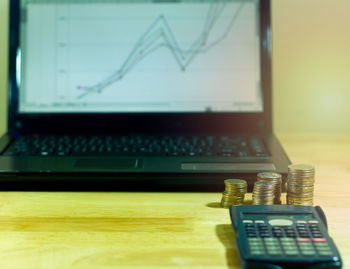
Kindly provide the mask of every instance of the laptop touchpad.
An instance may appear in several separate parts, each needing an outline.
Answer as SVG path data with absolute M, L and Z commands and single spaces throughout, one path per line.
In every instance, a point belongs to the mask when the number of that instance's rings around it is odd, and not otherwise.
M 137 169 L 142 167 L 142 161 L 141 161 L 137 159 L 121 159 L 115 158 L 105 159 L 98 159 L 96 158 L 92 159 L 88 158 L 90 159 L 79 159 L 75 162 L 75 166 L 76 168 L 85 169 L 112 169 L 110 170 L 117 169 Z
M 273 163 L 182 163 L 182 167 L 181 165 L 182 170 L 197 171 L 206 171 L 229 172 L 248 172 L 255 171 L 253 172 L 260 171 L 273 171 L 277 170 Z

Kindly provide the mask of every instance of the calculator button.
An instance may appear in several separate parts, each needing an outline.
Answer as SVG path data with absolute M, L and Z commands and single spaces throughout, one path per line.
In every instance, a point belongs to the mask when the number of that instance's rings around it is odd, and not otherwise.
M 320 231 L 319 227 L 309 227 L 310 231 Z
M 296 233 L 293 231 L 286 231 L 286 236 L 290 238 L 292 238 L 296 237 Z
M 310 225 L 309 228 L 311 230 L 319 230 L 319 228 L 316 224 L 316 226 Z
M 296 243 L 294 242 L 281 242 L 282 245 L 287 247 L 292 246 L 296 246 Z
M 310 229 L 311 231 L 311 233 L 320 234 L 321 232 L 318 228 L 317 230 L 315 229 Z
M 296 248 L 296 244 L 293 242 L 282 242 L 282 244 L 283 248 L 287 248 L 285 249 L 292 248 Z
M 309 238 L 309 234 L 307 233 L 299 233 L 299 237 L 304 238 Z
M 296 245 L 291 245 L 293 244 L 288 245 L 284 244 L 285 245 L 282 245 L 284 250 L 297 250 L 297 249 Z
M 291 238 L 295 238 L 297 236 L 294 234 L 287 234 L 287 237 Z
M 320 234 L 321 233 L 320 230 L 311 230 L 311 233 L 314 234 Z
M 299 254 L 299 251 L 297 250 L 285 250 L 284 253 L 285 254 L 288 256 L 295 256 Z
M 253 224 L 245 224 L 245 230 L 247 234 L 247 237 L 257 237 L 257 235 L 255 227 Z
M 283 237 L 283 233 L 274 233 L 273 235 L 274 237 L 279 238 Z
M 279 244 L 277 240 L 277 242 L 273 241 L 265 241 L 266 248 L 267 247 L 279 247 Z M 273 239 L 271 238 L 264 238 L 267 239 Z
M 248 238 L 248 243 L 251 244 L 257 244 L 262 245 L 262 241 L 260 240 L 250 240 L 253 239 L 261 239 L 259 238 Z
M 310 242 L 310 239 L 308 238 L 302 238 L 298 237 L 297 239 L 296 237 L 296 241 L 299 243 L 306 242 Z
M 257 243 L 249 243 L 249 246 L 251 250 L 264 250 L 264 247 L 262 243 L 261 243 L 255 242 Z
M 264 239 L 265 243 L 268 242 L 272 242 L 277 243 L 280 241 L 278 239 L 274 238 L 266 238 Z
M 316 226 L 311 225 L 309 226 L 310 230 L 319 230 L 319 228 L 316 224 Z
M 315 233 L 311 235 L 315 238 L 323 238 L 323 235 L 320 233 Z
M 297 227 L 297 229 L 299 232 L 303 232 L 307 231 L 307 228 L 305 227 Z
M 249 233 L 246 235 L 250 238 L 255 237 L 257 237 L 257 234 L 255 233 Z
M 312 241 L 315 243 L 326 243 L 327 242 L 326 238 L 312 238 Z
M 272 230 L 277 231 L 282 231 L 282 228 L 277 226 L 273 226 L 275 227 L 272 227 Z
M 297 251 L 298 250 L 296 246 L 291 246 L 293 245 L 289 246 L 283 246 L 283 249 L 286 251 Z
M 289 226 L 293 225 L 293 221 L 285 219 L 272 219 L 274 220 L 270 220 L 268 221 L 271 226 Z
M 303 245 L 312 246 L 313 245 L 311 241 L 307 242 L 298 242 L 298 244 L 302 245 L 305 246 Z
M 265 221 L 263 220 L 255 220 L 255 223 L 258 224 L 265 224 Z
M 259 233 L 262 234 L 269 234 L 270 233 L 269 230 L 259 230 Z
M 317 224 L 320 223 L 316 220 L 309 220 L 308 223 L 311 224 Z
M 269 243 L 270 244 L 265 244 L 267 250 L 270 251 L 281 251 L 281 248 L 277 242 L 277 244 Z
M 318 249 L 330 249 L 330 247 L 328 243 L 314 243 L 315 247 Z
M 251 224 L 254 222 L 251 220 L 243 220 L 243 224 Z
M 277 256 L 282 254 L 282 252 L 280 251 L 276 251 L 272 250 L 274 251 L 268 251 L 268 254 L 272 256 Z
M 266 226 L 258 226 L 258 228 L 260 231 L 264 231 L 268 230 L 268 227 Z
M 302 249 L 301 254 L 304 256 L 314 256 L 316 254 L 315 251 L 311 250 L 305 250 L 303 251 Z
M 260 233 L 260 237 L 266 238 L 270 238 L 272 236 L 268 233 Z
M 246 224 L 243 226 L 247 229 L 248 228 L 255 228 L 255 225 L 253 224 Z
M 313 244 L 317 247 L 329 247 L 329 244 L 327 243 L 315 243 Z
M 264 248 L 261 246 L 251 246 L 250 249 L 252 252 L 255 251 L 257 251 L 264 252 Z
M 264 240 L 265 244 L 268 245 L 278 245 L 278 242 Z M 273 239 L 271 238 L 263 238 L 266 239 Z
M 248 233 L 255 233 L 256 232 L 255 228 L 247 228 L 244 230 Z
M 249 246 L 251 250 L 261 250 L 263 251 L 264 249 L 264 245 L 263 247 L 262 243 L 249 243 Z
M 250 245 L 250 250 L 253 251 L 260 251 L 264 252 L 264 247 L 259 245 L 258 246 L 252 245 L 251 247 Z
M 294 239 L 290 238 L 282 238 L 279 240 L 283 243 L 284 242 L 294 242 Z
M 246 231 L 247 233 L 248 234 L 256 234 L 255 230 L 250 230 Z
M 264 255 L 264 251 L 259 251 L 261 250 L 257 251 L 259 250 L 254 251 L 256 250 L 250 252 L 252 256 L 253 255 L 255 256 L 258 255 Z
M 331 251 L 318 251 L 318 255 L 323 256 L 329 256 L 333 255 L 333 252 Z
M 299 237 L 304 238 L 309 238 L 310 237 L 308 233 L 299 233 Z
M 271 243 L 265 244 L 265 245 L 268 251 L 269 250 L 277 250 L 281 251 L 281 248 L 278 243 L 274 243 L 270 242 Z
M 265 242 L 265 246 L 268 248 L 280 248 L 279 244 L 278 243 L 270 242 Z
M 250 243 L 249 246 L 251 250 L 264 250 L 264 246 L 260 243 Z
M 248 242 L 261 242 L 263 241 L 259 238 L 248 238 Z
M 296 226 L 299 227 L 306 227 L 306 222 L 300 223 L 301 222 L 297 222 Z
M 264 249 L 263 245 L 257 244 L 259 243 L 251 243 L 253 244 L 249 244 L 250 249 L 253 250 L 264 250 Z
M 298 220 L 296 221 L 297 225 L 300 224 L 306 224 L 307 222 L 302 220 Z
M 312 243 L 310 242 L 298 242 L 298 245 L 302 247 L 310 247 L 308 246 L 312 247 Z
M 293 249 L 295 248 L 291 249 L 284 249 L 284 251 L 288 256 L 288 254 L 291 255 L 295 255 L 299 254 L 299 250 L 297 248 Z
M 300 249 L 303 250 L 313 250 L 314 248 L 311 244 L 307 243 L 300 243 L 299 246 Z
M 327 251 L 331 251 L 331 248 L 328 246 L 324 246 L 320 247 L 316 247 L 316 249 L 318 252 Z

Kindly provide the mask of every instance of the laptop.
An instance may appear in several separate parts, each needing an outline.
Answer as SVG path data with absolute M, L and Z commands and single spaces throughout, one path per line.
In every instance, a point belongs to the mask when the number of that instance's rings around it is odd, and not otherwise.
M 258 172 L 273 171 L 280 173 L 285 178 L 290 161 L 272 131 L 270 0 L 181 0 L 177 1 L 143 0 L 11 0 L 10 7 L 8 133 L 0 139 L 0 179 L 2 188 L 24 189 L 133 190 L 165 190 L 222 191 L 224 178 L 244 178 L 251 189 Z

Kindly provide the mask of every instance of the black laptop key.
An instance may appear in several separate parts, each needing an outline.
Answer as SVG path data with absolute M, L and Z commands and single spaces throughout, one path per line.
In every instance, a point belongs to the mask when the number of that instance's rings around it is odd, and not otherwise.
M 268 155 L 266 148 L 261 140 L 256 138 L 251 138 L 250 141 L 251 148 L 253 155 L 253 156 L 258 157 L 267 157 Z

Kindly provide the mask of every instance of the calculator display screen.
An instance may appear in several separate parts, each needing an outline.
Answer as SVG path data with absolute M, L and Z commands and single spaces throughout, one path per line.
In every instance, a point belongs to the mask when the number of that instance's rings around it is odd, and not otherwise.
M 267 219 L 293 219 L 304 220 L 308 220 L 313 219 L 313 215 L 311 214 L 294 214 L 292 215 L 267 215 Z
M 269 213 L 265 213 L 261 212 L 263 213 L 244 213 L 244 217 L 248 217 L 250 219 L 260 219 L 262 218 L 270 220 L 271 219 L 286 219 L 305 220 L 309 220 L 314 218 L 312 213 L 306 213 L 294 214 L 296 213 L 288 214 Z

